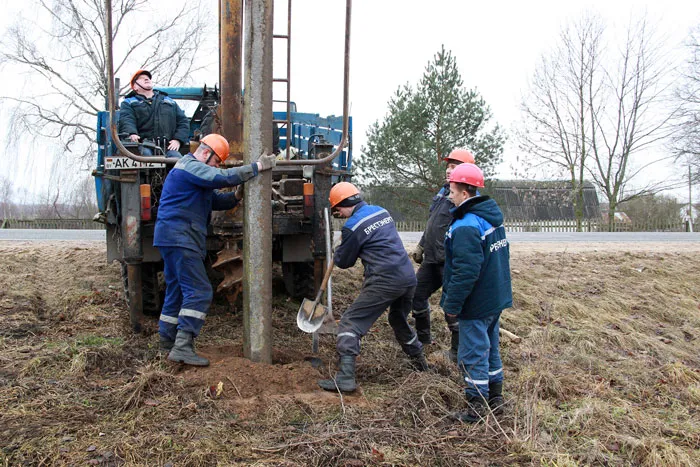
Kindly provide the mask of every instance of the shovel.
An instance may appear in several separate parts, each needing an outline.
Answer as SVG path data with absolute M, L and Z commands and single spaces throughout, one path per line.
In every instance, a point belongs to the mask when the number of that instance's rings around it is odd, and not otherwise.
M 335 262 L 331 262 L 324 275 L 321 285 L 315 298 L 313 301 L 304 298 L 297 315 L 297 326 L 303 331 L 309 333 L 314 333 L 321 327 L 328 312 L 328 308 L 319 302 L 322 294 L 326 288 Z

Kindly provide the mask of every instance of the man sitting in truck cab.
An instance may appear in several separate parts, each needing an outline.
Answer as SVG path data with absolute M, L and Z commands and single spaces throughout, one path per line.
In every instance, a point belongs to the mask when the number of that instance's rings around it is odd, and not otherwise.
M 133 75 L 130 82 L 132 91 L 127 94 L 120 108 L 120 116 L 118 124 L 118 131 L 120 135 L 128 135 L 128 139 L 132 142 L 150 142 L 162 148 L 168 157 L 180 157 L 179 148 L 188 143 L 190 131 L 189 120 L 177 103 L 164 92 L 154 89 L 151 79 L 153 75 L 147 70 L 139 69 Z M 140 146 L 141 155 L 153 155 L 153 151 L 150 147 Z

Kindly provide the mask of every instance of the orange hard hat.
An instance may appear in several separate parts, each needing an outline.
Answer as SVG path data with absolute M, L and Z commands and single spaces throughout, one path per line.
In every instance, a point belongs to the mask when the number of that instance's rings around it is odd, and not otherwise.
M 463 163 L 458 166 L 450 173 L 449 180 L 451 182 L 465 184 L 481 188 L 484 188 L 484 176 L 482 170 L 472 163 Z
M 453 150 L 448 156 L 443 159 L 446 161 L 453 160 L 458 161 L 462 163 L 468 163 L 475 164 L 475 159 L 471 151 L 462 148 L 458 148 Z
M 221 135 L 212 133 L 203 137 L 200 142 L 210 147 L 219 158 L 222 163 L 229 157 L 229 142 Z
M 335 207 L 344 200 L 353 196 L 359 195 L 359 191 L 356 186 L 349 182 L 339 182 L 331 188 L 329 195 L 329 199 L 331 208 Z
M 134 84 L 139 77 L 139 76 L 143 75 L 147 75 L 149 79 L 152 79 L 152 76 L 149 70 L 139 69 L 132 75 L 130 82 L 132 89 L 134 88 Z

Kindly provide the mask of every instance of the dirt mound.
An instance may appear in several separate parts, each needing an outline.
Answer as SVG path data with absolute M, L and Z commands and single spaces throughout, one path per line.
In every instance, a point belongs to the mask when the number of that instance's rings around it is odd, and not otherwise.
M 340 402 L 338 394 L 319 389 L 317 380 L 326 377 L 319 369 L 313 367 L 308 357 L 298 351 L 273 350 L 273 364 L 257 363 L 244 358 L 241 346 L 225 345 L 227 346 L 202 346 L 196 351 L 210 360 L 210 367 L 196 368 L 173 364 L 173 372 L 183 380 L 183 386 L 192 391 L 201 391 L 206 397 L 216 400 L 220 400 L 242 420 L 252 419 L 265 413 L 272 407 L 282 404 L 310 403 L 320 406 L 336 405 Z M 364 406 L 366 402 L 360 389 L 356 394 L 344 397 L 344 403 L 355 406 Z
M 296 362 L 285 364 L 277 364 L 255 363 L 241 356 L 231 356 L 230 347 L 203 347 L 197 352 L 209 358 L 211 363 L 209 367 L 203 368 L 184 369 L 181 374 L 188 386 L 216 387 L 220 381 L 228 389 L 220 395 L 224 398 L 248 398 L 256 396 L 264 396 L 310 392 L 318 389 L 317 380 L 321 375 L 309 362 Z

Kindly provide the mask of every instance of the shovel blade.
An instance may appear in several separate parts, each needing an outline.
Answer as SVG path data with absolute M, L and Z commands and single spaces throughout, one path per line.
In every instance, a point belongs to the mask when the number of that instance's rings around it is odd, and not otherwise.
M 297 317 L 297 324 L 300 329 L 305 332 L 310 333 L 316 332 L 320 328 L 324 321 L 325 316 L 328 308 L 316 301 L 304 299 L 299 310 Z

